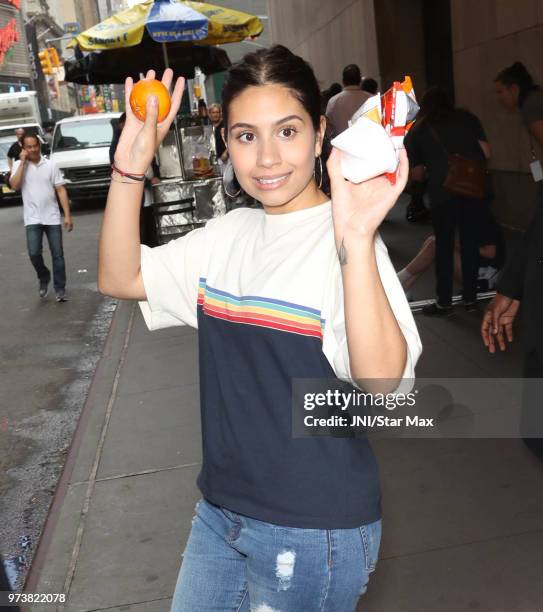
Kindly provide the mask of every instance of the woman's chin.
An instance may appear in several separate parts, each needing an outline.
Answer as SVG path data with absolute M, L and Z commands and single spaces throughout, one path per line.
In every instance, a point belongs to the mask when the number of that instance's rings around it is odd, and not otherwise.
M 247 194 L 259 202 L 265 207 L 275 208 L 282 206 L 290 201 L 294 196 L 284 190 L 276 190 L 266 191 L 252 188 L 251 190 L 246 190 Z

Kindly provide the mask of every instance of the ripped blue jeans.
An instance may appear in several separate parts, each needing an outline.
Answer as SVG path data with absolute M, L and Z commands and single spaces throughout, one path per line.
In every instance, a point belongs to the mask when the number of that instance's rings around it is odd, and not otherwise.
M 351 529 L 304 529 L 278 526 L 239 515 L 201 499 L 196 506 L 196 514 L 185 550 L 170 612 L 354 612 L 359 598 L 366 590 L 370 573 L 375 569 L 381 538 L 381 521 Z

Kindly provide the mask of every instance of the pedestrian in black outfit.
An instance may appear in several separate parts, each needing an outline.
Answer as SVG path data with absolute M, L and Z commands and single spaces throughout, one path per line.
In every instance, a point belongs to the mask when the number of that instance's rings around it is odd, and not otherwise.
M 512 326 L 520 307 L 522 319 L 522 332 L 524 347 L 524 375 L 525 379 L 520 432 L 526 446 L 543 462 L 543 411 L 541 403 L 541 386 L 533 379 L 543 379 L 543 179 L 540 166 L 543 162 L 543 91 L 535 83 L 523 64 L 516 62 L 498 75 L 495 82 L 498 98 L 506 109 L 519 111 L 530 136 L 533 160 L 530 168 L 536 185 L 536 200 L 534 214 L 521 243 L 508 262 L 498 282 L 496 296 L 489 305 L 485 313 L 481 328 L 483 340 L 490 352 L 494 354 L 496 342 L 502 351 L 506 349 L 506 338 L 510 343 L 513 339 Z
M 436 242 L 436 302 L 423 308 L 424 315 L 447 316 L 452 314 L 453 268 L 453 258 L 455 234 L 458 229 L 461 251 L 464 306 L 468 311 L 476 309 L 476 301 L 479 249 L 478 230 L 486 213 L 488 201 L 452 195 L 444 186 L 448 171 L 448 155 L 457 153 L 467 158 L 484 160 L 490 157 L 490 149 L 482 125 L 475 115 L 465 110 L 454 108 L 446 92 L 440 88 L 435 87 L 428 90 L 422 98 L 420 112 L 415 125 L 404 141 L 412 169 L 412 179 L 423 181 L 426 173 L 428 180 L 428 193 Z
M 123 112 L 119 117 L 117 121 L 113 120 L 111 121 L 113 129 L 113 135 L 112 140 L 110 145 L 109 154 L 110 164 L 114 164 L 114 157 L 120 137 L 126 121 L 126 113 Z
M 10 147 L 7 154 L 7 160 L 10 172 L 11 172 L 14 162 L 20 160 L 20 154 L 23 148 L 23 140 L 25 133 L 24 128 L 17 128 L 15 131 L 16 140 Z
M 152 247 L 158 245 L 158 240 L 152 206 L 145 204 L 145 194 L 144 194 L 140 216 L 140 239 L 142 244 Z M 110 145 L 109 154 L 110 162 L 113 166 L 116 149 L 126 122 L 126 114 L 124 111 L 119 117 L 117 121 L 112 120 L 112 125 L 114 129 L 113 137 Z M 153 184 L 160 181 L 160 171 L 156 159 L 152 159 L 151 170 L 148 170 L 144 183 L 146 190 L 150 190 Z

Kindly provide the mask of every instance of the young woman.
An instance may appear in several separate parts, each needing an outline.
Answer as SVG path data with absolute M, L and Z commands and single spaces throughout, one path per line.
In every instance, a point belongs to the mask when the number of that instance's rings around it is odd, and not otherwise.
M 402 191 L 409 170 L 403 154 L 395 186 L 382 177 L 357 186 L 343 180 L 336 152 L 329 161 L 333 204 L 319 186 L 324 169 L 320 156 L 325 128 L 317 82 L 309 64 L 282 46 L 252 53 L 230 70 L 222 95 L 226 142 L 237 184 L 225 185 L 230 194 L 242 189 L 262 203 L 263 210 L 237 209 L 180 239 L 154 249 L 138 245 L 137 214 L 141 184 L 126 176 L 143 174 L 179 106 L 182 86 L 179 81 L 173 93 L 171 114 L 156 127 L 156 106 L 149 100 L 144 127 L 130 113 L 116 154 L 116 167 L 105 213 L 100 243 L 99 286 L 102 293 L 140 301 L 144 317 L 150 329 L 183 324 L 198 326 L 203 447 L 203 466 L 197 482 L 204 498 L 198 503 L 173 600 L 172 610 L 191 612 L 212 610 L 306 612 L 353 612 L 376 564 L 381 534 L 380 494 L 376 461 L 366 438 L 293 438 L 291 434 L 291 382 L 297 378 L 353 379 L 370 388 L 372 379 L 389 379 L 395 389 L 403 378 L 411 378 L 422 347 L 412 315 L 377 228 Z M 172 71 L 164 72 L 163 81 L 169 87 Z M 133 84 L 127 79 L 127 100 Z

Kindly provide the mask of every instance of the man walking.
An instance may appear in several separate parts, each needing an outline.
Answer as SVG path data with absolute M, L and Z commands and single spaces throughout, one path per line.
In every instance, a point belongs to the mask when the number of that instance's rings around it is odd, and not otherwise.
M 361 86 L 361 73 L 359 67 L 352 63 L 344 68 L 342 77 L 343 83 L 343 91 L 332 97 L 327 104 L 326 115 L 328 121 L 330 137 L 334 137 L 348 128 L 348 122 L 354 114 L 371 95 L 366 91 L 362 91 Z
M 19 157 L 22 150 L 22 145 L 24 133 L 24 128 L 17 128 L 15 131 L 16 141 L 10 147 L 7 154 L 7 160 L 10 171 L 12 170 L 14 162 L 19 160 Z
M 56 195 L 64 212 L 64 226 L 67 231 L 72 231 L 73 227 L 68 197 L 63 178 L 55 163 L 41 156 L 41 143 L 36 135 L 25 135 L 22 140 L 22 149 L 19 160 L 14 163 L 10 178 L 11 187 L 22 192 L 24 220 L 26 232 L 28 252 L 39 279 L 39 294 L 41 298 L 47 297 L 51 273 L 44 263 L 42 252 L 43 234 L 46 233 L 52 257 L 54 287 L 57 302 L 66 301 L 65 287 L 66 283 L 65 263 L 63 253 L 61 217 Z

